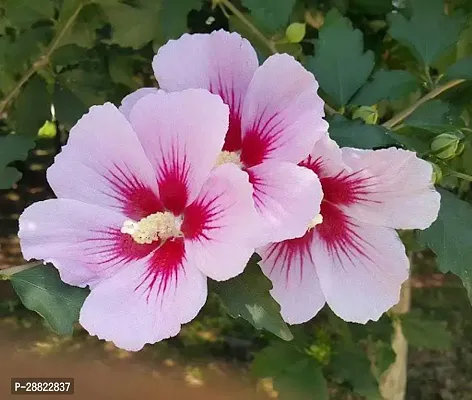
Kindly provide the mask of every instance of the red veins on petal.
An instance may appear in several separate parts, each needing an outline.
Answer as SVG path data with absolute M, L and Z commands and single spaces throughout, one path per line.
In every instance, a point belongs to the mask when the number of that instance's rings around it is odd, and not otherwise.
M 309 259 L 313 264 L 313 257 L 311 250 L 313 239 L 313 230 L 308 230 L 303 237 L 283 241 L 281 242 L 270 245 L 267 254 L 267 259 L 270 259 L 274 265 L 269 273 L 273 274 L 276 265 L 280 265 L 285 272 L 286 284 L 289 284 L 289 275 L 291 267 L 296 263 L 300 266 L 300 280 L 303 280 L 303 272 L 305 265 L 305 260 Z
M 228 131 L 226 135 L 224 144 L 223 149 L 225 151 L 239 151 L 242 145 L 241 134 L 241 119 L 238 111 L 231 110 L 229 122 L 229 126 Z
M 164 159 L 159 171 L 160 178 L 158 182 L 160 198 L 164 208 L 176 215 L 180 215 L 184 210 L 186 206 L 188 197 L 188 181 L 189 167 L 186 156 L 185 154 L 179 154 L 179 150 L 177 146 L 173 145 L 171 149 L 170 159 L 166 160 Z
M 217 229 L 221 227 L 217 222 L 224 211 L 218 201 L 221 195 L 210 198 L 205 197 L 197 200 L 193 203 L 185 210 L 183 222 L 181 228 L 184 237 L 193 240 L 203 240 L 201 239 L 211 240 L 208 235 L 210 231 Z
M 143 289 L 148 302 L 151 294 L 155 294 L 157 299 L 160 295 L 162 300 L 166 292 L 173 287 L 177 287 L 180 269 L 183 269 L 183 262 L 185 258 L 185 248 L 183 238 L 173 238 L 164 242 L 152 255 L 149 261 L 147 270 L 143 276 L 141 283 L 137 286 L 135 290 Z
M 112 170 L 109 170 L 105 178 L 109 183 L 113 191 L 112 197 L 119 201 L 122 205 L 120 210 L 129 218 L 138 220 L 146 216 L 163 210 L 163 206 L 157 195 L 148 187 L 143 184 L 128 170 L 125 172 L 121 167 L 114 165 Z

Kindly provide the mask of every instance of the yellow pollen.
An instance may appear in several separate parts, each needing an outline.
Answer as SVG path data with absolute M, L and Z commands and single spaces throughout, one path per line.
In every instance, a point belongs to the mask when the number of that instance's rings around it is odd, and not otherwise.
M 149 244 L 155 241 L 162 240 L 164 241 L 170 237 L 182 236 L 179 219 L 169 212 L 157 212 L 146 217 L 137 222 L 130 220 L 125 220 L 121 229 L 121 233 L 128 234 L 139 244 Z
M 308 225 L 308 230 L 312 229 L 317 225 L 321 224 L 323 221 L 323 216 L 320 214 L 318 214 L 312 219 Z
M 216 162 L 216 166 L 218 166 L 227 163 L 233 163 L 237 165 L 240 169 L 243 165 L 240 159 L 240 153 L 238 152 L 221 151 L 218 157 Z

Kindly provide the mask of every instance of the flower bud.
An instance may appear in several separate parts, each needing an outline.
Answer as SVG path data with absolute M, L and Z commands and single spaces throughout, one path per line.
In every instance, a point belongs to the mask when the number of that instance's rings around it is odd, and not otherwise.
M 437 158 L 446 160 L 454 157 L 457 155 L 457 151 L 460 143 L 460 139 L 455 135 L 451 133 L 445 133 L 437 136 L 432 142 L 430 146 L 431 150 Z
M 374 125 L 377 123 L 378 119 L 378 113 L 377 108 L 374 104 L 374 106 L 362 106 L 357 109 L 353 114 L 353 119 L 362 119 L 366 124 L 370 124 Z
M 443 175 L 441 169 L 437 164 L 430 162 L 431 165 L 433 169 L 432 174 L 432 182 L 435 184 L 439 183 L 441 180 Z
M 306 32 L 306 24 L 304 23 L 300 23 L 296 22 L 289 25 L 286 30 L 285 35 L 287 39 L 290 43 L 298 43 L 302 41 L 305 36 Z
M 38 134 L 39 138 L 53 138 L 56 136 L 57 132 L 56 125 L 55 123 L 50 121 L 46 121 L 43 126 L 39 129 Z

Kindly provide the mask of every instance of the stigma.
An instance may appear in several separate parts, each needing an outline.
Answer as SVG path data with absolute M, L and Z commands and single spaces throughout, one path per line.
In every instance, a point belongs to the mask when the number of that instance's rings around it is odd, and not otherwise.
M 182 232 L 180 230 L 181 222 L 180 218 L 176 217 L 171 213 L 166 211 L 167 212 L 158 212 L 141 219 L 139 222 L 128 220 L 124 221 L 121 231 L 122 233 L 130 235 L 137 244 L 151 244 L 152 242 L 161 240 L 164 241 L 171 237 L 177 237 L 182 236 Z
M 321 214 L 317 214 L 310 222 L 308 225 L 308 231 L 312 229 L 316 226 L 322 223 L 323 221 L 323 217 Z
M 242 169 L 243 165 L 240 158 L 240 152 L 221 151 L 217 159 L 216 164 L 215 166 L 219 166 L 223 164 L 229 163 L 233 163 L 238 167 Z

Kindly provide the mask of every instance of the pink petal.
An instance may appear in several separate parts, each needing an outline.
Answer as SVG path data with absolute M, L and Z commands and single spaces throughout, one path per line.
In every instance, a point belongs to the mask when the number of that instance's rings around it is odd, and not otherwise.
M 60 273 L 62 279 L 69 284 L 80 286 L 92 285 L 103 278 L 112 274 L 129 262 L 147 256 L 157 245 L 136 245 L 128 235 L 121 234 L 120 230 L 124 220 L 124 216 L 102 207 L 66 199 L 53 199 L 35 203 L 26 209 L 20 217 L 19 223 L 20 227 L 19 233 L 20 243 L 24 258 L 28 260 L 33 259 L 43 260 L 53 263 Z
M 377 225 L 387 226 L 398 229 L 426 229 L 437 217 L 440 204 L 440 195 L 434 188 L 432 181 L 432 166 L 427 162 L 420 159 L 412 152 L 393 148 L 373 151 L 344 148 L 342 152 L 344 160 L 353 170 L 362 171 L 370 177 L 365 180 L 363 193 L 355 203 L 349 206 L 346 212 L 362 221 Z
M 313 318 L 321 309 L 325 303 L 325 301 L 316 272 L 314 261 L 316 254 L 312 254 L 313 240 L 313 230 L 310 230 L 302 237 L 268 245 L 257 250 L 262 259 L 259 263 L 264 274 L 271 279 L 273 286 L 271 293 L 272 297 L 281 305 L 281 314 L 284 320 L 291 324 L 300 324 Z
M 323 195 L 319 179 L 312 171 L 288 162 L 267 161 L 261 164 L 248 169 L 249 177 L 254 189 L 254 200 L 256 208 L 261 218 L 261 222 L 265 244 L 303 236 L 312 220 L 320 212 L 320 205 Z
M 158 190 L 155 175 L 151 165 L 147 159 L 138 138 L 122 113 L 113 104 L 107 103 L 105 105 L 92 107 L 71 130 L 68 143 L 56 158 L 54 163 L 47 171 L 48 182 L 58 197 L 78 200 L 92 204 L 100 205 L 124 214 L 131 218 L 139 218 L 162 209 L 162 205 L 157 197 Z
M 323 217 L 323 223 L 315 227 L 312 252 L 317 273 L 323 293 L 330 308 L 342 319 L 352 322 L 365 323 L 369 320 L 378 320 L 382 314 L 398 302 L 399 298 L 401 285 L 408 277 L 409 263 L 405 253 L 405 248 L 394 229 L 367 224 L 347 216 L 338 208 L 330 203 L 323 202 L 321 209 Z
M 204 185 L 197 198 L 185 211 L 182 230 L 186 240 L 186 247 L 189 257 L 204 274 L 215 280 L 226 280 L 241 273 L 244 269 L 259 242 L 259 219 L 255 210 L 252 198 L 252 187 L 248 180 L 248 175 L 232 164 L 224 164 L 214 170 Z
M 195 317 L 204 304 L 207 296 L 206 278 L 186 257 L 182 239 L 167 242 L 148 258 L 132 263 L 115 275 L 96 286 L 86 300 L 81 311 L 80 322 L 89 333 L 102 339 L 113 341 L 116 346 L 131 351 L 138 351 L 147 343 L 153 343 L 177 335 L 182 325 Z
M 177 93 L 166 93 L 162 91 L 142 97 L 132 109 L 130 119 L 131 123 L 138 135 L 147 155 L 155 169 L 158 182 L 160 198 L 165 208 L 177 215 L 182 213 L 185 207 L 193 202 L 214 165 L 223 145 L 224 137 L 228 127 L 228 108 L 219 97 L 201 89 L 192 89 Z
M 206 34 L 184 34 L 179 40 L 171 40 L 165 45 L 160 48 L 153 61 L 154 72 L 161 88 L 167 91 L 179 91 L 190 88 L 203 88 L 221 96 L 223 100 L 230 108 L 230 124 L 224 150 L 230 151 L 239 150 L 241 145 L 241 135 L 240 122 L 242 101 L 248 86 L 258 65 L 257 55 L 249 42 L 236 33 L 230 33 L 221 30 Z
M 247 91 L 243 106 L 242 119 L 242 135 L 243 139 L 241 159 L 247 167 L 256 165 L 267 159 L 273 159 L 298 163 L 306 157 L 317 140 L 327 132 L 328 124 L 323 119 L 324 115 L 323 102 L 317 93 L 318 84 L 313 75 L 292 57 L 285 54 L 279 54 L 269 57 L 261 67 L 256 71 Z
M 138 100 L 145 96 L 149 94 L 156 93 L 159 89 L 151 87 L 152 88 L 141 88 L 124 97 L 119 108 L 119 109 L 125 116 L 129 121 L 131 110 Z

